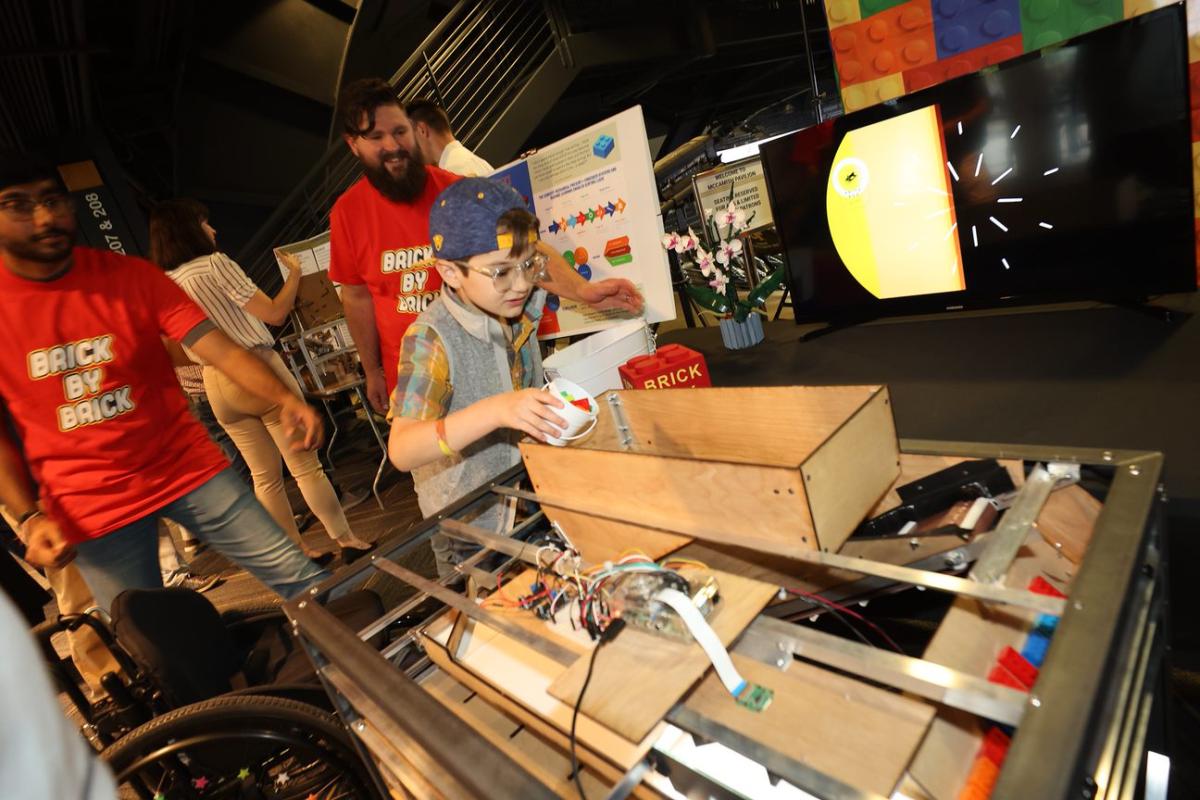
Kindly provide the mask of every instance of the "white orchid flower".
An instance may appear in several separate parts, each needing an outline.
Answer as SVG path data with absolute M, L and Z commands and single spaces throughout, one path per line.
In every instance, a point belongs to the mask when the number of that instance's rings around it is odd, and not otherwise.
M 699 245 L 699 241 L 693 230 L 689 227 L 686 236 L 680 237 L 679 249 L 676 251 L 680 253 L 689 252 L 696 249 Z
M 717 262 L 723 266 L 728 266 L 731 260 L 739 255 L 742 251 L 743 247 L 742 242 L 738 239 L 732 239 L 721 244 L 716 255 Z
M 661 242 L 664 249 L 678 251 L 680 240 L 680 236 L 676 233 L 663 235 Z
M 724 292 L 726 286 L 728 282 L 728 278 L 724 274 L 719 271 L 715 271 L 713 278 L 709 281 L 709 285 L 718 292 Z
M 719 213 L 717 220 L 720 225 L 731 227 L 734 231 L 740 231 L 746 227 L 746 214 L 733 203 L 731 202 L 725 210 Z
M 697 266 L 699 267 L 703 276 L 708 277 L 714 272 L 714 259 L 713 255 L 701 247 L 697 247 L 695 258 Z

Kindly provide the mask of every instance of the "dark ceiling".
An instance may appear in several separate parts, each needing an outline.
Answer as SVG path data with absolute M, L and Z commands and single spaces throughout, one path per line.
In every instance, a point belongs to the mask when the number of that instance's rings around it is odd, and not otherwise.
M 88 2 L 84 0 L 5 0 L 0 3 L 0 147 L 28 148 L 54 142 L 64 158 L 74 152 L 104 160 L 127 180 L 142 208 L 169 196 L 191 195 L 209 204 L 230 250 L 246 239 L 327 148 L 336 85 L 343 75 L 384 74 L 404 61 L 453 4 L 444 0 L 289 0 Z M 655 27 L 685 33 L 683 49 L 634 53 L 581 73 L 560 97 L 553 98 L 526 145 L 540 146 L 634 104 L 642 104 L 652 144 L 659 155 L 701 133 L 715 133 L 723 146 L 810 124 L 814 113 L 813 80 L 828 110 L 837 108 L 835 80 L 821 3 L 802 0 L 747 0 L 719 2 L 565 1 L 551 4 L 572 33 L 603 32 L 613 38 Z

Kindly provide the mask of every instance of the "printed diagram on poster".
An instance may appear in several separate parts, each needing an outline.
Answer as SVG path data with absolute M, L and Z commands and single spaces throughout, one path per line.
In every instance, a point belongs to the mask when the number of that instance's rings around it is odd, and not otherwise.
M 752 156 L 693 176 L 694 195 L 698 204 L 701 216 L 705 218 L 715 210 L 723 210 L 729 202 L 730 186 L 734 186 L 733 203 L 750 218 L 750 226 L 745 232 L 750 232 L 773 224 L 773 220 L 763 165 L 760 156 Z
M 294 255 L 300 260 L 302 275 L 311 275 L 320 272 L 327 272 L 330 259 L 330 233 L 327 231 L 312 238 L 297 242 L 280 246 L 275 249 L 276 259 L 282 275 L 286 280 L 288 272 L 279 256 L 280 252 Z
M 499 169 L 492 177 L 512 185 L 526 198 L 540 222 L 540 238 L 562 254 L 569 265 L 588 281 L 626 277 L 639 288 L 645 300 L 645 318 L 651 323 L 675 318 L 675 307 L 666 255 L 659 243 L 663 230 L 651 159 L 641 109 L 634 107 L 538 151 L 529 157 Z M 538 335 L 544 339 L 599 331 L 630 318 L 627 313 L 611 310 L 597 311 L 584 304 L 550 295 Z

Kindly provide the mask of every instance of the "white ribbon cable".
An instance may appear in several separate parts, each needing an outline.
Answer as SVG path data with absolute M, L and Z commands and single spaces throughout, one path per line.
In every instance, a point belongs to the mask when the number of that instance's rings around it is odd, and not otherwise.
M 712 663 L 719 678 L 727 689 L 734 697 L 738 696 L 746 685 L 745 681 L 736 670 L 728 653 L 713 630 L 699 610 L 694 606 L 688 596 L 675 589 L 664 589 L 655 594 L 655 599 L 672 608 L 679 616 Z

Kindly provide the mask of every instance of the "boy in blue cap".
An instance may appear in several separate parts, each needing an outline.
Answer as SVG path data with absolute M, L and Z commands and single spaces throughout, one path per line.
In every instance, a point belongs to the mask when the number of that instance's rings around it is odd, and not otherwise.
M 545 255 L 536 249 L 539 224 L 514 188 L 488 179 L 468 178 L 454 183 L 438 196 L 430 213 L 429 228 L 436 266 L 443 280 L 443 293 L 410 325 L 401 342 L 397 385 L 392 396 L 389 456 L 396 468 L 412 472 L 421 511 L 427 517 L 519 462 L 516 443 L 522 433 L 539 440 L 561 433 L 567 423 L 554 411 L 564 404 L 542 388 L 543 374 L 536 333 L 547 293 L 535 285 L 547 279 Z M 470 548 L 437 534 L 432 542 L 440 576 L 448 574 Z M 471 524 L 500 532 L 508 522 L 504 505 L 498 502 L 477 510 Z

